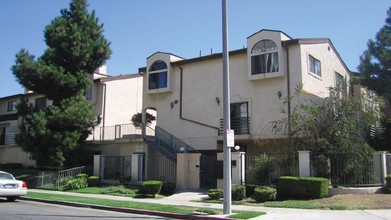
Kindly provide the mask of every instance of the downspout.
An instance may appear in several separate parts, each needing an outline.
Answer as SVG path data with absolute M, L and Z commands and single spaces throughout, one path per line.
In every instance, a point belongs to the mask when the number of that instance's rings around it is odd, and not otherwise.
M 288 47 L 290 46 L 286 46 L 287 54 L 287 97 L 288 95 L 287 104 L 287 108 L 288 126 L 288 131 L 290 136 L 291 130 L 290 122 L 291 118 L 291 94 L 290 89 L 291 91 L 290 80 L 290 74 L 289 55 L 289 51 Z
M 183 117 L 183 68 L 180 66 L 177 67 L 180 69 L 180 95 L 179 99 L 180 99 L 179 111 L 180 119 L 191 122 L 197 124 L 214 129 L 216 129 L 218 133 L 219 136 L 220 134 L 220 129 L 217 127 L 216 127 L 209 125 L 196 121 Z
M 106 102 L 106 85 L 103 81 L 102 83 L 103 87 L 103 110 L 102 125 L 103 125 L 102 128 L 103 126 L 102 132 L 102 136 L 101 141 L 104 141 L 105 133 L 105 118 Z

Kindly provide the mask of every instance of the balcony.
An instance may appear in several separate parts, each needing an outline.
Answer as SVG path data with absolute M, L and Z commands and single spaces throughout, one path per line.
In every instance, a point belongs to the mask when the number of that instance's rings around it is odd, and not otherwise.
M 241 117 L 239 118 L 231 119 L 231 129 L 234 130 L 236 136 L 237 135 L 250 135 L 250 117 Z M 223 119 L 220 119 L 220 134 L 223 134 Z
M 126 141 L 132 138 L 139 137 L 141 137 L 141 129 L 137 128 L 132 124 L 119 124 L 119 125 L 100 127 L 95 128 L 93 132 L 87 139 L 87 141 L 99 142 L 106 141 Z
M 0 134 L 0 147 L 10 146 L 14 146 L 16 145 L 15 138 L 18 133 L 8 133 L 4 134 Z

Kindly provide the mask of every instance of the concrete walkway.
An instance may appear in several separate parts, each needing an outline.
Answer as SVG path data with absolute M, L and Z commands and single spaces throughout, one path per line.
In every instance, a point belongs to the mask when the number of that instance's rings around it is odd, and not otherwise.
M 276 208 L 259 207 L 238 205 L 232 205 L 232 211 L 238 210 L 247 211 L 255 211 L 266 212 L 267 214 L 253 219 L 266 220 L 293 220 L 297 219 L 302 220 L 330 220 L 328 219 L 337 220 L 391 220 L 391 210 L 345 210 L 341 211 L 331 210 L 316 210 L 298 209 Z M 105 195 L 87 194 L 44 190 L 30 189 L 29 192 L 34 192 L 54 194 L 68 195 L 92 198 L 106 199 L 122 201 L 128 201 L 163 204 L 183 206 L 201 207 L 221 209 L 223 208 L 223 204 L 215 204 L 196 202 L 195 201 L 208 197 L 205 191 L 180 191 L 173 195 L 160 199 L 145 199 Z M 215 216 L 213 217 L 224 218 L 224 216 Z

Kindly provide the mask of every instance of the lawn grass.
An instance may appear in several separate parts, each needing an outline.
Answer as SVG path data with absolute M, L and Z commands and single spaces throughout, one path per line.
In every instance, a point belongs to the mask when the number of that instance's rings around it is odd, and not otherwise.
M 45 199 L 59 201 L 75 202 L 79 203 L 105 206 L 114 207 L 129 208 L 154 211 L 174 213 L 187 215 L 191 215 L 195 213 L 202 213 L 205 215 L 210 215 L 221 214 L 222 210 L 217 209 L 179 206 L 159 204 L 138 202 L 126 201 L 122 201 L 103 199 L 89 198 L 76 196 L 72 196 L 52 194 L 32 192 L 28 192 L 27 197 L 41 199 Z M 246 219 L 256 217 L 265 214 L 264 212 L 249 212 L 237 211 L 241 219 Z
M 391 194 L 346 194 L 342 195 L 337 195 L 320 199 L 304 200 L 292 200 L 270 201 L 263 203 L 257 203 L 253 200 L 249 199 L 241 201 L 233 201 L 232 204 L 242 205 L 264 207 L 286 208 L 309 209 L 337 210 L 351 210 L 374 209 L 391 209 Z M 213 200 L 205 199 L 207 200 L 197 201 L 195 202 L 212 203 L 217 203 L 221 204 L 223 200 Z

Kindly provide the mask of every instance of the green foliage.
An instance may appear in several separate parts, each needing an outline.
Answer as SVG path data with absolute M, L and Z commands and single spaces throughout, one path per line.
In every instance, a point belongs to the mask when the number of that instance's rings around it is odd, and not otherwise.
M 259 203 L 262 202 L 269 201 L 273 201 L 276 199 L 277 193 L 276 189 L 271 187 L 259 187 L 254 190 L 254 194 L 253 197 L 255 201 Z
M 84 188 L 88 187 L 87 180 L 87 178 L 73 178 L 69 179 L 63 189 L 66 191 L 71 190 L 81 189 Z
M 246 189 L 244 185 L 238 184 L 232 184 L 231 192 L 232 200 L 235 201 L 239 201 L 243 200 L 246 196 Z
M 133 190 L 129 189 L 122 185 L 118 186 L 112 186 L 105 189 L 102 193 L 103 194 L 115 195 L 126 196 L 134 197 L 135 196 L 135 192 Z
M 76 177 L 77 178 L 83 178 L 88 179 L 88 175 L 84 173 L 79 173 L 81 174 L 77 174 Z
M 125 185 L 129 185 L 131 183 L 132 177 L 130 176 L 120 176 L 119 179 L 120 184 Z
M 23 117 L 21 128 L 23 134 L 16 137 L 16 142 L 36 160 L 38 166 L 63 166 L 66 158 L 71 158 L 77 154 L 73 153 L 79 150 L 81 145 L 88 136 L 93 128 L 100 120 L 94 116 L 93 106 L 86 101 L 84 95 L 85 88 L 91 84 L 90 74 L 104 64 L 111 54 L 109 44 L 102 34 L 104 25 L 99 24 L 94 12 L 88 13 L 86 0 L 73 0 L 70 4 L 70 9 L 63 9 L 60 16 L 55 18 L 45 29 L 45 41 L 48 47 L 42 56 L 36 59 L 26 50 L 22 49 L 16 56 L 15 64 L 12 68 L 13 73 L 16 77 L 18 82 L 26 88 L 44 96 L 53 101 L 53 105 L 41 109 L 33 107 L 26 98 L 23 98 L 17 108 L 19 116 Z
M 210 199 L 214 200 L 218 200 L 222 198 L 223 198 L 223 193 L 224 195 L 223 189 L 209 189 L 208 191 L 208 195 Z
M 167 195 L 171 195 L 175 193 L 176 187 L 176 182 L 164 182 L 162 186 L 162 188 L 160 194 Z
M 324 178 L 314 177 L 299 177 L 287 176 L 283 176 L 279 178 L 277 187 L 277 191 L 278 197 L 284 198 L 307 199 L 316 199 L 326 197 L 328 194 L 328 185 L 329 187 L 328 179 Z
M 386 180 L 386 184 L 385 187 L 391 190 L 391 174 L 388 174 L 385 179 Z
M 391 82 L 391 47 L 390 49 L 391 41 L 391 6 L 387 12 L 386 24 L 378 31 L 374 40 L 369 40 L 367 44 L 368 49 L 364 51 L 360 58 L 360 64 L 358 67 L 360 73 L 359 78 L 360 83 L 371 90 L 375 92 L 385 100 L 377 103 L 384 104 L 381 106 L 382 116 L 381 124 L 385 129 L 383 135 L 376 136 L 371 139 L 371 144 L 378 150 L 391 150 Z
M 246 193 L 246 197 L 252 197 L 254 195 L 254 191 L 258 186 L 254 184 L 245 184 Z
M 131 119 L 133 125 L 137 128 L 141 128 L 142 118 L 142 113 L 137 113 L 133 115 Z M 156 121 L 156 117 L 147 112 L 146 113 L 146 125 L 150 125 L 155 119 Z
M 100 178 L 99 176 L 90 176 L 89 178 L 88 176 L 87 182 L 89 187 L 94 187 L 99 186 L 101 185 Z
M 153 180 L 149 181 L 145 181 L 144 183 L 144 187 L 143 187 L 146 194 L 153 195 L 154 198 L 155 196 L 155 195 L 160 193 L 162 186 L 162 181 L 156 181 Z

